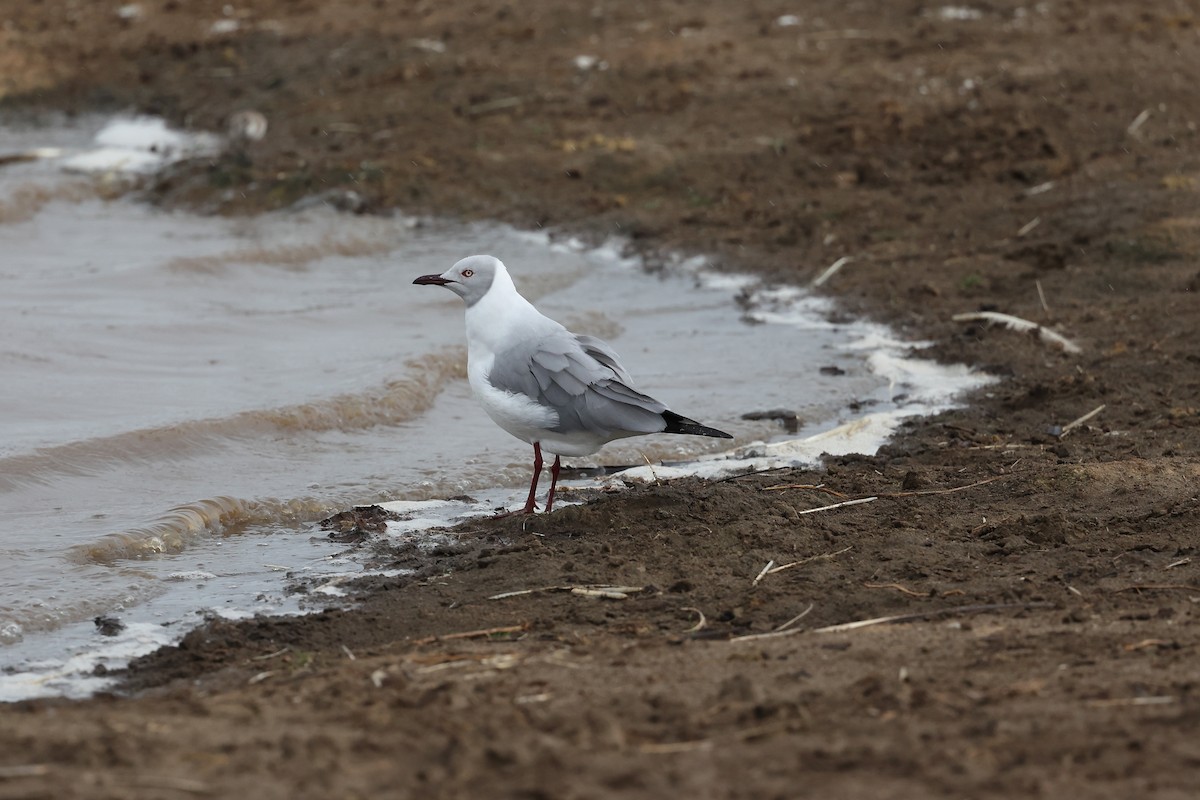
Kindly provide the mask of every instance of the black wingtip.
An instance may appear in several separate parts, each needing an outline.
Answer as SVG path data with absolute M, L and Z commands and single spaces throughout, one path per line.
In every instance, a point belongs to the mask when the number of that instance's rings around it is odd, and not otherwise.
M 723 431 L 703 425 L 695 421 L 670 411 L 664 411 L 662 415 L 666 423 L 665 433 L 693 435 L 732 439 L 732 435 Z

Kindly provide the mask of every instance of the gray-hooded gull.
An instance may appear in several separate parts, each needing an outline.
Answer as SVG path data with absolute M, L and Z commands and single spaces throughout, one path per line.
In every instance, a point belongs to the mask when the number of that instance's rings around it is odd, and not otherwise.
M 612 348 L 598 338 L 573 333 L 541 313 L 518 292 L 503 263 L 490 255 L 466 257 L 442 274 L 417 277 L 413 284 L 444 286 L 465 300 L 469 383 L 480 404 L 498 426 L 534 447 L 533 477 L 523 514 L 536 511 L 535 494 L 543 465 L 542 448 L 555 455 L 545 511 L 551 511 L 562 456 L 590 455 L 612 440 L 657 432 L 731 438 L 729 434 L 669 411 L 664 404 L 632 388 L 632 380 Z

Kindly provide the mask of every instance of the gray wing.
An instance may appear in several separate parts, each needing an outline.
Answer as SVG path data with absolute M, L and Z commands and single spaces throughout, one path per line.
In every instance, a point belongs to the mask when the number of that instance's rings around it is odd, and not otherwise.
M 562 330 L 499 353 L 487 378 L 494 387 L 516 394 L 522 394 L 556 411 L 560 421 L 553 430 L 560 433 L 584 431 L 604 436 L 626 433 L 655 433 L 663 430 L 665 405 L 629 387 L 632 381 L 613 350 L 605 342 L 590 336 L 578 336 Z

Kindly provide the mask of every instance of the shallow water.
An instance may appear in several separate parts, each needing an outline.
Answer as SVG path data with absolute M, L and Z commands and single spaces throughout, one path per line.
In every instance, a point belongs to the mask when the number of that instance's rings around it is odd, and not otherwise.
M 311 523 L 352 504 L 474 495 L 489 504 L 519 502 L 528 477 L 530 449 L 495 427 L 475 405 L 465 384 L 462 303 L 445 290 L 410 285 L 416 275 L 442 271 L 463 255 L 486 252 L 503 258 L 524 294 L 569 327 L 611 340 L 642 389 L 682 413 L 735 434 L 735 445 L 786 438 L 778 422 L 742 420 L 744 413 L 784 407 L 800 413 L 810 431 L 848 418 L 854 401 L 888 405 L 898 392 L 893 377 L 873 370 L 881 328 L 827 323 L 824 305 L 797 292 L 752 292 L 749 313 L 737 300 L 750 282 L 708 272 L 697 259 L 653 275 L 609 246 L 592 250 L 497 226 L 466 226 L 340 214 L 322 207 L 233 220 L 165 212 L 127 200 L 104 200 L 100 179 L 65 172 L 63 158 L 0 167 L 0 460 L 0 665 L 0 700 L 54 691 L 76 695 L 97 685 L 73 673 L 172 639 L 204 613 L 298 612 L 301 601 L 283 592 L 285 576 L 334 576 L 362 571 Z M 729 442 L 678 436 L 626 440 L 574 465 L 684 461 L 731 446 Z M 85 149 L 98 123 L 68 128 L 0 132 L 0 154 L 45 145 Z M 129 626 L 114 639 L 101 638 L 90 621 L 98 614 L 116 614 Z

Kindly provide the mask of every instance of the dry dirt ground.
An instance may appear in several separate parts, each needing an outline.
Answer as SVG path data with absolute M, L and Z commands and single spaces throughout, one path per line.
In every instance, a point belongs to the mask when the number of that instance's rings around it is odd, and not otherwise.
M 82 702 L 36 701 L 0 708 L 0 797 L 499 797 L 510 798 L 711 797 L 784 798 L 1195 797 L 1200 764 L 1200 458 L 1200 265 L 1199 17 L 1190 1 L 984 1 L 956 7 L 912 2 L 679 2 L 263 0 L 244 4 L 149 0 L 120 15 L 117 3 L 5 3 L 0 10 L 0 91 L 5 115 L 134 108 L 209 130 L 247 108 L 267 116 L 269 135 L 145 187 L 149 198 L 226 213 L 249 213 L 317 195 L 360 213 L 413 212 L 507 221 L 600 238 L 619 233 L 650 258 L 672 250 L 712 254 L 721 265 L 803 284 L 840 257 L 852 258 L 823 288 L 846 308 L 933 342 L 936 355 L 977 365 L 1003 378 L 961 410 L 913 423 L 878 456 L 831 459 L 824 469 L 639 487 L 541 517 L 472 523 L 436 554 L 381 553 L 419 576 L 364 584 L 361 608 L 300 618 L 212 624 L 134 666 L 125 693 Z M 1079 345 L 1078 354 L 1033 336 L 951 318 L 985 309 L 1047 324 Z M 596 584 L 629 586 L 622 599 L 553 590 L 489 599 L 519 589 Z M 870 495 L 878 501 L 802 516 L 808 508 Z M 901 622 L 850 628 L 836 626 L 895 614 Z M 1104 410 L 1062 435 L 1062 427 L 1101 405 Z M 769 561 L 789 567 L 754 579 Z

